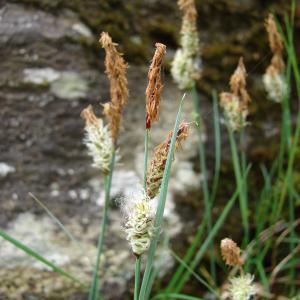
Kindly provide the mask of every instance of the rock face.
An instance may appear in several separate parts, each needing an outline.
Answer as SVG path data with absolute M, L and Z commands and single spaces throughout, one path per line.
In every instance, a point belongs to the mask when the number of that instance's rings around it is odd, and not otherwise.
M 41 0 L 3 1 L 0 5 L 0 101 L 1 105 L 0 158 L 0 226 L 10 234 L 88 284 L 91 277 L 91 263 L 95 256 L 97 235 L 101 216 L 103 193 L 102 177 L 90 167 L 90 160 L 82 143 L 84 122 L 79 117 L 81 110 L 91 103 L 100 112 L 99 104 L 109 100 L 109 86 L 104 72 L 103 52 L 96 46 L 99 32 L 106 29 L 118 43 L 131 65 L 128 73 L 130 89 L 129 104 L 125 111 L 123 128 L 120 138 L 121 163 L 117 167 L 113 178 L 112 197 L 117 200 L 134 192 L 141 182 L 143 166 L 144 103 L 148 63 L 156 40 L 168 44 L 168 61 L 175 50 L 180 18 L 174 1 L 145 1 L 139 4 L 135 1 L 87 1 Z M 270 8 L 285 7 L 285 1 L 276 1 L 268 6 L 261 1 L 201 1 L 199 24 L 202 33 L 204 69 L 200 89 L 207 94 L 215 83 L 224 86 L 240 55 L 244 53 L 253 67 L 261 60 L 267 48 L 266 43 L 260 37 L 264 15 L 256 6 L 266 11 Z M 6 241 L 0 240 L 0 299 L 86 299 L 86 293 L 58 275 L 51 272 L 14 249 Z M 112 202 L 101 274 L 102 289 L 106 299 L 125 299 L 132 292 L 134 261 L 122 231 L 122 216 L 117 205 Z M 194 165 L 197 155 L 197 137 L 193 133 L 178 155 L 174 165 L 166 214 L 167 224 L 164 235 L 172 238 L 183 232 L 182 216 L 177 213 L 175 198 L 183 199 L 192 192 L 197 203 L 200 175 Z M 160 143 L 173 126 L 181 94 L 169 78 L 167 65 L 164 80 L 164 88 L 160 123 L 154 127 L 151 137 L 151 147 Z M 45 204 L 72 233 L 80 245 L 70 241 L 46 214 L 44 210 L 28 196 L 29 191 Z M 185 103 L 184 120 L 189 121 L 193 120 L 191 102 L 188 98 Z M 210 105 L 203 94 L 205 121 L 210 129 Z M 165 260 L 167 271 L 172 265 L 169 254 L 162 251 L 169 258 Z M 165 11 L 175 14 L 171 21 L 165 17 Z M 223 21 L 227 13 L 234 24 Z M 208 133 L 208 146 L 213 142 Z M 195 227 L 195 223 L 189 220 L 189 226 Z M 217 22 L 211 22 L 212 16 Z

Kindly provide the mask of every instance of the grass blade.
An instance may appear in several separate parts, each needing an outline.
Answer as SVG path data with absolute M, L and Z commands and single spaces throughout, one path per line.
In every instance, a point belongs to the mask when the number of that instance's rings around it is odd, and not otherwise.
M 207 225 L 207 217 L 205 217 L 199 226 L 197 230 L 197 232 L 191 245 L 188 250 L 183 259 L 183 262 L 187 265 L 189 264 L 196 251 L 201 239 Z M 175 287 L 178 281 L 182 276 L 185 270 L 185 268 L 181 263 L 172 277 L 165 291 L 165 293 L 170 293 Z
M 175 148 L 175 142 L 181 116 L 183 102 L 185 95 L 185 93 L 180 103 L 174 127 L 167 159 L 160 191 L 159 200 L 154 222 L 154 231 L 149 250 L 147 260 L 145 271 L 142 282 L 139 298 L 141 300 L 145 299 L 148 282 L 149 281 L 155 255 L 159 238 L 161 225 L 162 223 L 165 205 L 167 193 L 170 174 L 171 167 L 173 159 L 173 156 Z
M 73 235 L 61 222 L 48 208 L 47 206 L 34 195 L 30 192 L 29 191 L 29 196 L 41 206 L 52 220 L 55 222 L 66 235 L 76 246 L 80 251 L 82 256 L 87 258 L 90 264 L 91 264 L 91 262 L 90 258 L 85 255 L 85 252 L 83 248 L 80 243 Z
M 79 280 L 74 277 L 67 272 L 56 266 L 51 262 L 32 249 L 28 247 L 19 241 L 18 241 L 4 232 L 4 231 L 0 230 L 0 236 L 4 239 L 12 244 L 17 248 L 24 252 L 35 259 L 48 267 L 53 271 L 61 275 L 79 285 L 84 289 L 88 289 L 86 288 L 88 287 Z
M 190 266 L 190 270 L 194 270 L 201 260 L 204 254 L 208 248 L 211 242 L 217 233 L 224 222 L 235 202 L 239 193 L 239 192 L 238 188 L 227 204 L 224 209 L 222 213 L 213 227 L 208 236 L 198 251 Z M 175 294 L 176 293 L 180 292 L 186 282 L 187 282 L 191 274 L 189 269 L 188 271 L 184 273 L 181 277 L 174 290 Z
M 183 265 L 184 268 L 190 272 L 193 277 L 203 285 L 211 292 L 217 296 L 218 296 L 217 292 L 214 290 L 212 286 L 211 286 L 195 272 L 179 257 L 176 253 L 172 251 L 172 254 L 179 263 Z

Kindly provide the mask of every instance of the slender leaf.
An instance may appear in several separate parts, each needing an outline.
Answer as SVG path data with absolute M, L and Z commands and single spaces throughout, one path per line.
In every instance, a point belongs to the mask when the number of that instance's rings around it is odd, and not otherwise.
M 6 233 L 4 231 L 0 230 L 0 236 L 7 241 L 14 245 L 14 246 L 27 254 L 48 267 L 53 271 L 67 278 L 77 284 L 81 286 L 82 288 L 87 289 L 87 286 L 84 284 L 79 280 L 65 271 L 58 267 L 35 251 L 29 247 L 25 245 L 19 241 L 15 239 Z
M 147 287 L 150 277 L 158 242 L 159 238 L 161 225 L 162 223 L 165 205 L 167 193 L 170 174 L 171 167 L 175 148 L 175 143 L 180 120 L 181 116 L 182 106 L 185 95 L 184 95 L 180 103 L 174 127 L 169 150 L 166 163 L 161 186 L 158 205 L 155 217 L 154 224 L 154 233 L 152 237 L 148 254 L 146 266 L 142 282 L 139 298 L 140 300 L 144 300 L 146 295 Z

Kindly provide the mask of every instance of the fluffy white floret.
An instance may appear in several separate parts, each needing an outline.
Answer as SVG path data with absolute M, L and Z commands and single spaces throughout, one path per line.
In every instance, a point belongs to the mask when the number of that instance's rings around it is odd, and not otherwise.
M 229 294 L 230 292 L 230 299 L 235 300 L 248 300 L 253 296 L 256 294 L 256 288 L 254 284 L 253 283 L 254 278 L 251 274 L 247 274 L 239 276 L 240 277 L 234 277 L 230 279 Z
M 226 117 L 226 121 L 227 121 L 230 128 L 234 131 L 239 130 L 245 126 L 247 125 L 246 119 L 248 114 L 248 110 L 244 109 L 242 110 L 240 106 L 240 102 L 239 98 L 233 95 L 231 97 L 231 101 L 229 101 L 224 104 L 223 103 L 224 112 Z
M 125 213 L 126 221 L 124 228 L 125 231 L 133 252 L 136 255 L 141 255 L 147 251 L 150 245 L 150 241 L 153 230 L 154 210 L 153 203 L 143 192 L 138 200 L 136 197 L 137 195 L 131 199 L 126 199 L 123 205 L 123 209 Z
M 110 168 L 111 159 L 112 159 L 113 144 L 111 136 L 108 127 L 104 125 L 102 119 L 98 119 L 96 124 L 87 124 L 85 128 L 86 134 L 84 140 L 85 145 L 87 146 L 89 155 L 93 158 L 93 162 L 92 166 L 99 169 L 104 173 L 108 173 Z
M 176 51 L 172 65 L 171 72 L 174 80 L 178 85 L 179 89 L 191 89 L 194 84 L 194 76 L 193 78 L 194 70 L 194 63 L 192 57 L 189 56 L 188 53 L 181 49 L 180 49 Z
M 287 85 L 285 79 L 283 75 L 278 73 L 270 74 L 266 73 L 263 77 L 263 82 L 268 95 L 268 98 L 272 101 L 279 103 L 283 100 L 286 95 L 287 91 Z
M 181 35 L 181 41 L 180 39 L 181 48 L 176 51 L 172 64 L 171 72 L 174 80 L 177 84 L 180 89 L 191 89 L 194 84 L 195 80 L 199 79 L 201 72 L 201 62 L 199 44 L 199 40 L 196 28 L 187 20 L 184 25 Z

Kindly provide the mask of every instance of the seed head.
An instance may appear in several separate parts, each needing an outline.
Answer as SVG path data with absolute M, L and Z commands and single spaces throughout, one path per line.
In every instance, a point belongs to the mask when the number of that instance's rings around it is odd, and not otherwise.
M 164 172 L 170 145 L 173 132 L 172 130 L 168 135 L 166 140 L 155 148 L 152 160 L 151 161 L 147 176 L 147 196 L 152 199 L 158 194 Z M 180 146 L 181 142 L 187 138 L 189 130 L 189 125 L 186 123 L 181 123 L 177 132 L 175 147 L 175 151 Z
M 108 125 L 113 139 L 114 144 L 116 144 L 121 122 L 122 116 L 123 106 L 127 103 L 128 99 L 128 85 L 126 75 L 126 70 L 128 66 L 125 62 L 121 54 L 117 51 L 116 46 L 117 44 L 112 42 L 111 38 L 106 32 L 102 32 L 101 36 L 99 41 L 101 45 L 105 50 L 106 55 L 105 60 L 106 73 L 110 82 L 110 92 L 111 102 L 104 104 L 104 113 L 108 121 Z
M 184 15 L 184 18 L 188 19 L 191 23 L 196 23 L 197 15 L 197 11 L 196 9 L 194 0 L 178 0 L 178 5 L 181 11 L 183 11 Z
M 234 131 L 239 130 L 247 125 L 246 118 L 248 114 L 248 106 L 251 99 L 246 89 L 246 70 L 243 62 L 243 58 L 241 56 L 238 66 L 233 74 L 230 79 L 231 93 L 225 92 L 220 93 L 220 105 L 224 108 L 225 114 L 229 127 Z
M 243 263 L 240 254 L 241 250 L 240 249 L 234 241 L 228 238 L 226 238 L 221 241 L 221 251 L 222 257 L 225 262 L 228 266 L 241 266 Z
M 269 44 L 271 49 L 274 54 L 277 53 L 281 54 L 283 51 L 283 44 L 282 39 L 276 25 L 273 14 L 270 13 L 265 21 L 265 25 L 268 35 L 269 40 Z
M 158 121 L 159 117 L 158 115 L 162 90 L 163 86 L 161 82 L 161 73 L 162 59 L 166 52 L 166 45 L 159 43 L 155 43 L 156 50 L 151 63 L 148 74 L 148 85 L 146 91 L 146 129 L 150 129 L 153 121 Z
M 276 68 L 274 68 L 271 64 L 266 71 L 266 72 L 263 77 L 263 82 L 268 95 L 268 98 L 272 101 L 279 103 L 282 102 L 282 101 L 287 94 L 288 89 L 284 74 L 282 74 L 277 72 Z
M 196 23 L 197 19 L 197 13 L 195 5 L 194 0 L 179 0 L 178 3 L 179 8 L 183 11 L 183 15 L 181 33 L 181 38 L 180 42 L 181 48 L 177 50 L 173 60 L 172 65 L 171 72 L 174 80 L 178 85 L 179 89 L 189 89 L 193 86 L 195 81 L 199 79 L 201 74 L 201 60 L 200 55 L 199 40 L 198 36 Z
M 85 129 L 86 133 L 84 140 L 85 145 L 87 146 L 89 155 L 93 158 L 93 162 L 92 166 L 101 170 L 104 175 L 109 173 L 112 156 L 113 145 L 111 135 L 106 125 L 104 127 L 103 120 L 96 117 L 94 113 L 93 109 L 91 105 L 90 105 L 81 112 L 81 117 L 85 119 L 86 123 Z
M 143 194 L 140 199 L 136 200 L 132 199 L 128 200 L 125 204 L 126 221 L 124 229 L 127 235 L 127 239 L 130 243 L 133 253 L 137 256 L 141 255 L 147 251 L 150 245 L 150 240 L 153 229 L 154 211 L 152 206 L 147 195 Z
M 283 51 L 283 43 L 280 34 L 277 29 L 276 24 L 274 20 L 274 16 L 270 13 L 265 23 L 268 34 L 270 47 L 273 53 L 271 63 L 268 67 L 263 77 L 263 82 L 269 99 L 275 102 L 280 103 L 284 98 L 287 92 L 287 85 L 284 73 L 285 68 L 285 64 L 282 57 Z
M 250 274 L 246 274 L 236 277 L 234 277 L 230 279 L 230 284 L 228 290 L 230 295 L 230 299 L 235 300 L 250 300 L 252 296 L 253 296 L 257 293 L 257 289 L 253 283 L 254 277 Z

